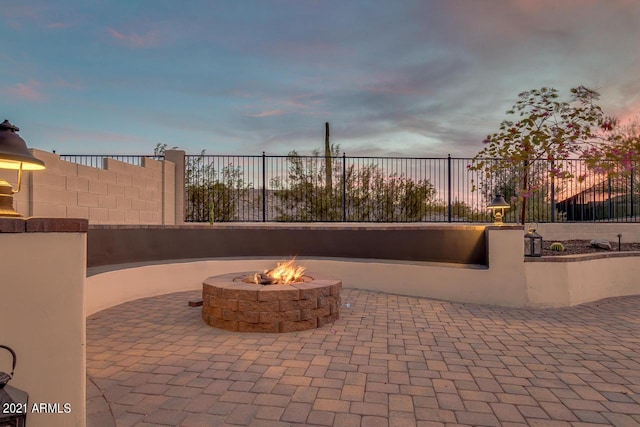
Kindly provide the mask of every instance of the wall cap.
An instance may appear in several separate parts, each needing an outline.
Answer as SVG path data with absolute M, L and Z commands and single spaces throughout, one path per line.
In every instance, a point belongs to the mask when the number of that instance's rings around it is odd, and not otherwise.
M 25 232 L 26 227 L 24 218 L 2 217 L 0 220 L 0 233 L 20 233 Z
M 90 224 L 89 229 L 101 230 L 112 229 L 229 229 L 280 229 L 284 228 L 288 230 L 376 230 L 450 230 L 452 229 L 465 230 L 505 229 L 512 230 L 524 229 L 520 226 L 494 226 L 490 225 L 465 223 L 460 224 L 422 223 L 354 223 L 346 222 L 324 223 L 300 223 L 278 222 L 260 222 L 258 223 L 216 223 L 212 225 L 205 223 L 188 223 L 176 225 L 132 224 Z
M 88 220 L 77 218 L 55 218 L 31 217 L 29 218 L 0 218 L 0 233 L 39 233 L 62 232 L 69 232 L 86 233 L 88 229 Z
M 614 252 L 598 253 L 592 254 L 560 255 L 551 256 L 533 257 L 525 257 L 524 262 L 546 262 L 559 263 L 576 262 L 600 259 L 618 258 L 627 257 L 640 257 L 640 251 L 616 251 Z
M 495 225 L 492 224 L 488 225 L 483 226 L 488 230 L 524 230 L 524 226 L 522 225 Z

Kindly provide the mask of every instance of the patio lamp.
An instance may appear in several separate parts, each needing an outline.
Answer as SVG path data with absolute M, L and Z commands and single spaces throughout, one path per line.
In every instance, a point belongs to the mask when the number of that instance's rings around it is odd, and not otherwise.
M 496 225 L 503 225 L 502 217 L 503 219 L 505 209 L 511 208 L 510 206 L 505 200 L 502 195 L 496 194 L 495 198 L 486 206 L 489 210 L 493 211 L 494 217 L 495 218 L 494 223 Z
M 28 151 L 26 143 L 17 133 L 19 128 L 11 124 L 8 120 L 4 120 L 0 125 L 0 169 L 17 170 L 18 177 L 16 189 L 8 182 L 0 177 L 0 217 L 22 217 L 22 215 L 15 211 L 13 207 L 13 195 L 20 191 L 23 171 L 45 170 L 45 166 L 44 162 L 36 158 Z
M 542 257 L 542 236 L 536 232 L 537 228 L 537 223 L 533 223 L 529 225 L 528 230 L 524 237 L 524 255 L 527 257 Z
M 0 372 L 0 404 L 2 408 L 0 412 L 0 426 L 5 427 L 25 427 L 26 423 L 28 399 L 28 393 L 24 391 L 6 384 L 12 379 L 16 364 L 16 353 L 8 346 L 0 344 L 0 348 L 9 352 L 12 356 L 13 360 L 11 373 Z

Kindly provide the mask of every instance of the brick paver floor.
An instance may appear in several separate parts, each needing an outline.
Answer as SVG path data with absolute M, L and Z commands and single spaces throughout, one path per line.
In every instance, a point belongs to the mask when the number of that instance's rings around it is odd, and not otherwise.
M 542 310 L 518 309 L 454 303 L 347 289 L 342 294 L 341 320 L 317 330 L 283 334 L 234 333 L 205 326 L 200 317 L 201 308 L 187 307 L 187 300 L 198 298 L 198 292 L 183 292 L 129 302 L 95 314 L 87 319 L 88 427 L 109 426 L 286 426 L 290 425 L 359 426 L 640 426 L 640 296 L 610 299 L 571 308 Z

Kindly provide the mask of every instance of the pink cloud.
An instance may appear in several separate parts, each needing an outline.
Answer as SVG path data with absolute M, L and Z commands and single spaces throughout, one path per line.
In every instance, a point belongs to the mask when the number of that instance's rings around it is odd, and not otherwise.
M 15 4 L 3 4 L 2 12 L 0 15 L 0 19 L 4 18 L 4 23 L 13 28 L 31 27 L 34 26 L 47 29 L 61 29 L 71 27 L 80 18 L 76 10 L 64 10 L 54 3 L 37 5 L 26 5 L 21 2 L 15 2 Z
M 112 36 L 117 39 L 122 40 L 126 40 L 127 38 L 127 37 L 116 30 L 112 28 L 108 28 L 109 31 Z
M 25 83 L 19 83 L 7 89 L 7 92 L 15 98 L 28 101 L 39 102 L 46 100 L 46 95 L 40 91 L 42 85 L 37 81 L 32 79 Z
M 250 117 L 263 118 L 261 117 L 277 116 L 285 114 L 286 113 L 282 110 L 278 109 L 274 110 L 271 110 L 265 111 L 255 114 L 249 114 Z
M 374 73 L 368 81 L 358 84 L 361 89 L 370 92 L 375 93 L 408 96 L 411 95 L 425 95 L 425 89 L 421 79 L 413 74 L 409 73 L 402 75 L 387 73 Z
M 301 108 L 305 109 L 312 108 L 319 105 L 325 101 L 318 94 L 312 93 L 306 93 L 302 94 L 295 95 L 288 99 L 284 101 L 285 105 L 296 108 Z
M 619 120 L 620 124 L 625 125 L 630 125 L 634 123 L 639 124 L 640 120 L 640 105 L 630 107 L 619 116 Z
M 137 48 L 148 48 L 157 46 L 160 42 L 160 38 L 158 32 L 156 31 L 149 32 L 145 34 L 137 34 L 135 33 L 125 34 L 117 30 L 112 28 L 108 28 L 110 35 L 115 39 L 130 47 Z
M 312 116 L 323 114 L 327 112 L 320 112 L 319 109 L 326 100 L 318 93 L 309 92 L 294 94 L 285 98 L 269 96 L 254 95 L 244 93 L 247 97 L 258 98 L 255 103 L 243 105 L 246 116 L 259 118 L 275 116 L 280 116 L 290 114 Z

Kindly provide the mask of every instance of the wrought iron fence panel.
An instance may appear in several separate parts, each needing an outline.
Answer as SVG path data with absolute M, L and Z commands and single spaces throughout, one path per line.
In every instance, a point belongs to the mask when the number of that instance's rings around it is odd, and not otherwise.
M 185 220 L 189 222 L 268 221 L 317 222 L 492 222 L 486 206 L 498 192 L 512 205 L 504 217 L 505 222 L 520 223 L 523 200 L 526 222 L 581 222 L 586 221 L 639 222 L 640 204 L 640 176 L 637 167 L 611 176 L 591 170 L 582 160 L 535 161 L 525 165 L 511 164 L 501 159 L 487 159 L 488 163 L 501 166 L 490 173 L 472 169 L 472 158 L 367 157 L 339 156 L 263 155 L 185 155 Z M 144 157 L 161 160 L 163 156 L 125 155 L 60 155 L 61 159 L 93 167 L 103 167 L 105 158 L 109 158 L 140 166 Z M 525 170 L 530 190 L 524 193 L 521 189 Z
M 567 160 L 567 168 L 571 170 L 575 178 L 565 181 L 559 191 L 556 191 L 556 208 L 564 217 L 565 221 L 596 221 L 619 222 L 639 222 L 637 217 L 640 210 L 640 196 L 638 190 L 639 178 L 636 164 L 631 170 L 618 171 L 619 173 L 612 175 L 590 171 L 581 160 Z M 612 165 L 612 169 L 616 171 L 616 165 Z
M 207 155 L 186 155 L 185 160 L 185 222 L 219 222 L 242 221 L 258 221 L 263 219 L 260 213 L 263 197 L 258 191 L 263 185 L 262 162 L 259 156 Z

